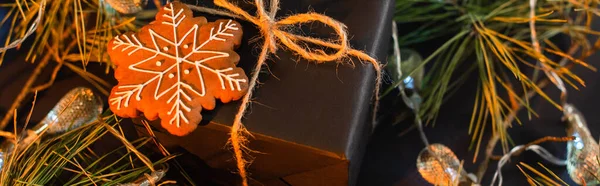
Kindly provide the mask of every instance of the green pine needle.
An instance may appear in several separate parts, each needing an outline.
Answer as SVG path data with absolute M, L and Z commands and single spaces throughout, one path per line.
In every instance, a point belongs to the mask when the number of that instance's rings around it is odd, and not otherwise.
M 40 141 L 21 152 L 15 152 L 5 163 L 0 175 L 0 185 L 113 185 L 117 183 L 131 182 L 151 171 L 153 167 L 166 162 L 175 156 L 170 155 L 151 163 L 151 167 L 145 164 L 141 158 L 148 158 L 138 150 L 151 141 L 151 138 L 142 138 L 132 141 L 122 140 L 123 134 L 108 132 L 118 130 L 119 122 L 114 120 L 114 116 L 110 115 L 102 118 L 98 121 L 93 122 L 73 130 L 57 136 L 51 136 Z M 100 155 L 92 150 L 92 146 L 101 139 L 114 137 L 124 144 L 109 152 Z M 135 148 L 128 150 L 128 145 Z

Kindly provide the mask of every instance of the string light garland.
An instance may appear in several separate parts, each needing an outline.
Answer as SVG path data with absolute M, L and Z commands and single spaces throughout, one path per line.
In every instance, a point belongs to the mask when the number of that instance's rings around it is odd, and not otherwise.
M 538 57 L 543 55 L 541 47 L 538 41 L 535 25 L 536 16 L 535 14 L 536 0 L 529 0 L 530 12 L 530 17 L 529 22 L 531 42 L 537 60 L 539 65 L 550 82 L 552 82 L 561 92 L 560 98 L 561 104 L 559 108 L 564 109 L 564 115 L 569 121 L 569 128 L 576 128 L 568 134 L 574 136 L 560 138 L 556 137 L 545 137 L 528 144 L 516 146 L 499 158 L 498 165 L 492 181 L 491 185 L 495 185 L 496 181 L 499 180 L 499 185 L 503 185 L 503 181 L 501 169 L 510 159 L 510 157 L 515 156 L 524 151 L 529 150 L 536 153 L 546 160 L 557 165 L 567 165 L 570 175 L 578 184 L 582 182 L 595 183 L 589 173 L 584 172 L 582 166 L 586 166 L 588 172 L 597 173 L 600 165 L 590 165 L 589 157 L 594 158 L 598 155 L 598 145 L 589 133 L 584 119 L 581 113 L 577 111 L 573 105 L 567 103 L 567 90 L 564 82 L 556 72 L 544 62 L 545 57 Z M 452 153 L 452 157 L 448 156 L 443 153 L 435 153 L 430 150 L 432 146 L 440 144 L 430 145 L 424 133 L 418 112 L 419 107 L 419 102 L 413 98 L 409 98 L 406 94 L 402 82 L 404 80 L 400 80 L 398 88 L 401 96 L 406 105 L 415 113 L 415 124 L 426 147 L 421 153 L 418 158 L 417 165 L 422 176 L 428 181 L 433 184 L 440 184 L 439 180 L 430 178 L 429 174 L 422 165 L 427 165 L 421 162 L 423 152 L 428 151 L 429 156 L 434 155 L 438 156 L 437 160 L 433 159 L 429 160 L 436 165 L 441 164 L 445 165 L 448 170 L 455 170 L 457 160 Z M 558 159 L 545 149 L 538 145 L 536 145 L 544 141 L 551 141 L 568 142 L 569 153 L 567 160 Z M 457 172 L 438 171 L 442 178 L 447 174 L 454 179 L 458 179 L 462 180 L 466 177 L 472 177 L 477 183 L 481 181 L 472 175 L 466 176 Z M 580 144 L 579 150 L 575 148 L 578 139 Z M 399 54 L 399 49 L 395 46 L 395 53 Z M 450 149 L 446 147 L 446 151 L 451 152 Z M 446 182 L 450 180 L 441 180 Z M 482 163 L 487 165 L 487 162 Z M 396 41 L 395 45 L 398 45 Z
M 401 53 L 398 43 L 398 39 L 397 26 L 395 22 L 392 22 L 392 37 L 394 41 L 394 45 L 393 49 L 395 58 L 392 59 L 396 66 L 395 70 L 398 78 L 397 80 L 401 82 L 397 87 L 403 101 L 412 111 L 414 115 L 414 123 L 419 133 L 421 140 L 426 147 L 418 154 L 416 165 L 419 172 L 422 177 L 431 184 L 438 185 L 465 183 L 469 183 L 472 185 L 477 185 L 478 179 L 474 174 L 468 173 L 463 169 L 457 157 L 451 149 L 441 144 L 430 144 L 423 128 L 422 120 L 419 114 L 421 103 L 421 97 L 418 91 L 421 89 L 420 84 L 413 83 L 422 77 L 413 77 L 409 76 L 402 80 L 402 76 Z M 407 93 L 407 90 L 411 90 L 410 97 Z M 413 73 L 416 74 L 423 74 L 421 73 Z

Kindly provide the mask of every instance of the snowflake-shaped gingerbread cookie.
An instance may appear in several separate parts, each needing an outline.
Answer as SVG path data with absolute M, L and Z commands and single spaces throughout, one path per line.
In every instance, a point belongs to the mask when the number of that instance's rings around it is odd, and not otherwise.
M 216 97 L 225 103 L 241 98 L 248 90 L 248 80 L 243 70 L 237 67 L 240 57 L 232 50 L 241 44 L 242 29 L 237 22 L 230 20 L 219 20 L 208 23 L 204 17 L 194 17 L 191 11 L 183 4 L 176 2 L 165 5 L 156 16 L 156 21 L 145 26 L 137 33 L 127 33 L 116 37 L 108 43 L 108 52 L 112 61 L 116 65 L 115 76 L 119 83 L 112 90 L 109 99 L 110 108 L 116 114 L 122 117 L 137 117 L 141 111 L 147 119 L 154 120 L 160 117 L 162 126 L 172 134 L 180 136 L 186 135 L 195 129 L 202 118 L 200 113 L 202 109 L 214 110 Z

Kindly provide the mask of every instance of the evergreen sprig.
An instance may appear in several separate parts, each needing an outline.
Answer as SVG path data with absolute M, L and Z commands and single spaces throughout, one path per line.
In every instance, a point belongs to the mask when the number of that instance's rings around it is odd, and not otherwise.
M 122 34 L 127 31 L 135 30 L 145 22 L 135 19 L 138 18 L 146 18 L 148 14 L 141 13 L 134 16 L 124 16 L 118 13 L 105 2 L 96 0 L 66 0 L 56 1 L 47 0 L 47 6 L 38 28 L 33 36 L 32 43 L 27 47 L 29 50 L 26 60 L 34 62 L 41 56 L 51 53 L 57 62 L 67 61 L 70 62 L 82 62 L 81 68 L 85 69 L 85 66 L 90 62 L 98 62 L 107 64 L 107 72 L 111 68 L 111 64 L 105 52 L 108 41 L 117 35 Z M 0 21 L 0 25 L 11 24 L 5 45 L 11 42 L 12 38 L 18 38 L 23 36 L 27 30 L 35 21 L 37 15 L 37 9 L 43 0 L 15 0 L 15 3 L 0 4 L 1 7 L 5 7 L 9 9 L 4 18 Z M 0 64 L 6 54 L 2 53 L 0 57 Z
M 150 162 L 146 156 L 139 151 L 143 146 L 150 142 L 152 138 L 140 138 L 132 141 L 122 140 L 125 134 L 121 132 L 115 134 L 108 131 L 122 131 L 120 125 L 113 114 L 60 135 L 40 138 L 37 139 L 37 143 L 29 146 L 25 149 L 14 152 L 5 162 L 0 173 L 0 185 L 113 185 L 133 181 L 151 171 L 153 167 L 166 162 L 175 156 L 169 155 L 157 161 Z M 108 152 L 102 154 L 95 151 L 98 147 L 100 139 L 109 139 L 110 137 L 123 144 Z

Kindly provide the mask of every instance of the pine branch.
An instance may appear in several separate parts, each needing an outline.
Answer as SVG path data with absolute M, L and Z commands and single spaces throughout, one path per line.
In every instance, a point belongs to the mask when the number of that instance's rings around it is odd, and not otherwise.
M 469 132 L 473 137 L 470 146 L 475 148 L 474 162 L 476 160 L 485 130 L 492 130 L 492 135 L 487 143 L 483 160 L 478 171 L 478 177 L 482 177 L 497 142 L 502 142 L 502 149 L 506 152 L 509 147 L 509 135 L 506 128 L 516 121 L 520 123 L 516 115 L 521 108 L 527 108 L 529 115 L 537 115 L 529 106 L 529 100 L 535 95 L 539 95 L 561 110 L 561 105 L 557 103 L 542 90 L 548 83 L 547 79 L 538 82 L 538 75 L 526 75 L 523 66 L 531 67 L 536 72 L 542 69 L 548 73 L 555 74 L 555 80 L 561 80 L 575 88 L 585 85 L 583 80 L 569 70 L 572 65 L 579 65 L 595 71 L 595 67 L 583 62 L 584 58 L 595 52 L 600 46 L 600 39 L 592 46 L 585 36 L 600 34 L 590 28 L 590 23 L 595 17 L 597 1 L 574 2 L 570 0 L 548 1 L 540 2 L 531 10 L 528 1 L 509 0 L 505 1 L 430 1 L 424 0 L 404 1 L 398 0 L 395 20 L 402 24 L 411 24 L 413 29 L 399 39 L 400 45 L 405 47 L 425 42 L 432 39 L 445 40 L 441 46 L 426 58 L 420 68 L 424 68 L 427 63 L 433 61 L 432 68 L 428 70 L 422 95 L 424 101 L 421 116 L 428 122 L 434 121 L 442 104 L 448 95 L 460 86 L 448 86 L 452 84 L 460 84 L 457 71 L 474 67 L 480 81 Z M 553 37 L 563 33 L 574 40 L 572 48 L 564 53 L 550 41 Z M 530 34 L 530 10 L 534 11 L 534 17 L 537 34 Z M 580 57 L 573 57 L 579 47 L 585 51 Z M 530 60 L 540 60 L 541 66 L 531 64 Z M 557 56 L 562 59 L 558 61 L 552 60 Z M 392 88 L 397 86 L 401 82 L 396 82 Z M 580 12 L 572 12 L 573 8 Z M 522 87 L 519 91 L 514 87 Z

